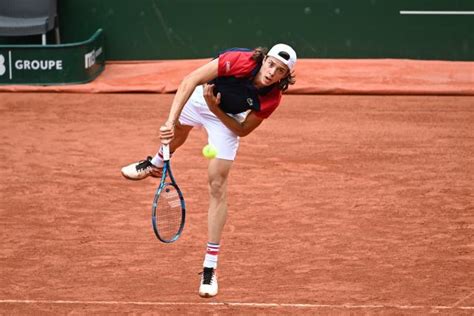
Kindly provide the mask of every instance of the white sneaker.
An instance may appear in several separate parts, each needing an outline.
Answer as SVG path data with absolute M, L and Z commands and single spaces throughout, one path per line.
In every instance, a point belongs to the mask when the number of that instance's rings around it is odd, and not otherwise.
M 162 175 L 162 168 L 154 166 L 151 162 L 152 157 L 148 156 L 146 160 L 139 161 L 126 166 L 121 169 L 121 172 L 124 177 L 131 180 L 140 180 L 145 178 L 149 176 L 160 178 Z
M 203 271 L 201 275 L 201 282 L 199 290 L 199 295 L 202 297 L 207 298 L 212 297 L 217 295 L 218 291 L 218 286 L 217 277 L 215 271 L 215 269 L 213 268 L 204 267 Z

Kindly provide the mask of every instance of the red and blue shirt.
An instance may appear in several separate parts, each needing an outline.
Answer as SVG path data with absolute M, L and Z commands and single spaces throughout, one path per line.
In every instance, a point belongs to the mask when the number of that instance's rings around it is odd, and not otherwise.
M 247 49 L 230 49 L 219 54 L 218 59 L 218 77 L 210 82 L 215 84 L 215 93 L 221 92 L 221 102 L 220 107 L 224 112 L 234 114 L 244 112 L 248 110 L 253 110 L 258 117 L 265 119 L 269 117 L 278 106 L 280 104 L 282 93 L 278 88 L 277 84 L 259 89 L 254 86 L 252 81 L 262 65 L 251 58 L 253 52 Z

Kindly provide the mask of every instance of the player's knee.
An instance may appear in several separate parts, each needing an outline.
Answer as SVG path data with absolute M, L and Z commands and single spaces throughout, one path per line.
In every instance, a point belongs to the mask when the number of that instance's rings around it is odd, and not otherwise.
M 226 179 L 219 177 L 217 178 L 209 179 L 209 192 L 212 198 L 222 198 L 225 196 L 226 188 Z

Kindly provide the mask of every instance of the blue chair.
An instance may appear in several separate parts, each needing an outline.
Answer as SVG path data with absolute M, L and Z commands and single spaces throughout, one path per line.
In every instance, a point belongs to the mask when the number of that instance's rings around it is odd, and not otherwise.
M 46 34 L 53 29 L 55 29 L 55 33 L 56 43 L 59 44 L 60 40 L 57 10 L 57 0 L 0 0 L 0 36 L 8 36 L 13 37 L 35 35 L 42 34 L 42 44 L 46 46 Z

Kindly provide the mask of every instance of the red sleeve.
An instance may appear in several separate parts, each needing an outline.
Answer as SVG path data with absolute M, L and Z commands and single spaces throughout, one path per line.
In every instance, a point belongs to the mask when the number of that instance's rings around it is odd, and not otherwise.
M 268 93 L 268 94 L 261 96 L 259 96 L 260 104 L 260 111 L 256 112 L 255 113 L 256 116 L 260 118 L 265 119 L 269 117 L 279 105 L 281 100 L 282 94 L 282 93 L 279 89 L 275 88 Z
M 251 59 L 252 52 L 233 51 L 228 51 L 221 54 L 218 58 L 218 76 L 220 77 L 227 76 L 244 77 L 249 75 L 256 65 L 255 61 Z

